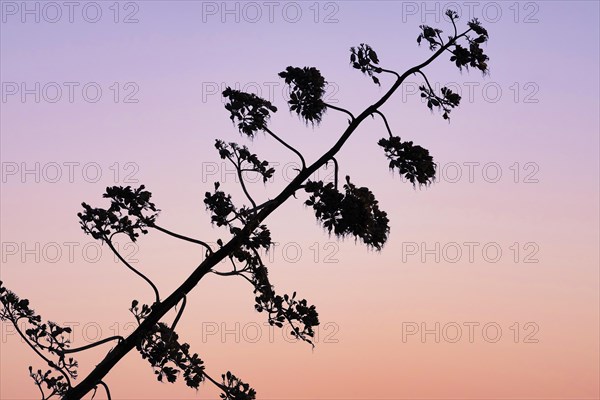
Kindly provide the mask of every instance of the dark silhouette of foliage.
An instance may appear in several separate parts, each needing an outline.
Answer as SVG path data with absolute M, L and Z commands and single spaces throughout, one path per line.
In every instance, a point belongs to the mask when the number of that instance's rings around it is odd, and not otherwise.
M 230 118 L 233 122 L 238 121 L 238 128 L 240 132 L 253 138 L 257 131 L 266 129 L 266 122 L 270 117 L 270 112 L 276 112 L 277 108 L 268 101 L 261 98 L 253 94 L 247 93 L 232 89 L 228 87 L 223 92 L 223 96 L 230 101 L 224 106 L 230 113 Z
M 45 399 L 53 395 L 65 395 L 71 386 L 70 379 L 76 379 L 78 363 L 71 357 L 67 357 L 70 342 L 66 334 L 71 334 L 71 327 L 62 327 L 50 321 L 43 323 L 41 316 L 37 315 L 34 310 L 29 307 L 29 300 L 21 299 L 13 292 L 5 288 L 0 280 L 0 302 L 2 306 L 0 313 L 0 320 L 11 322 L 22 339 L 26 343 L 34 350 L 51 369 L 44 372 L 40 369 L 34 372 L 33 367 L 29 365 L 29 374 Z M 27 328 L 22 330 L 23 325 L 20 321 L 27 323 Z M 46 395 L 44 389 L 50 390 L 50 394 Z M 48 357 L 42 353 L 49 353 Z
M 414 146 L 412 141 L 402 142 L 400 137 L 393 136 L 388 139 L 383 138 L 379 140 L 378 144 L 384 148 L 386 157 L 390 160 L 389 165 L 390 169 L 395 169 L 413 184 L 426 185 L 432 183 L 435 178 L 436 168 L 433 158 L 429 155 L 429 151 L 421 146 Z
M 350 62 L 353 68 L 357 69 L 371 77 L 374 83 L 380 86 L 380 79 L 373 74 L 375 73 L 381 73 L 382 69 L 376 65 L 379 64 L 379 59 L 375 51 L 367 44 L 362 43 L 356 48 L 351 46 L 351 51 Z
M 381 67 L 378 55 L 370 45 L 364 43 L 350 49 L 350 65 L 372 78 L 374 83 L 381 85 L 380 74 L 390 74 L 397 79 L 381 99 L 356 115 L 346 109 L 328 104 L 323 99 L 326 81 L 316 67 L 288 67 L 279 75 L 290 88 L 289 108 L 307 124 L 319 124 L 328 108 L 349 115 L 347 127 L 334 145 L 312 164 L 307 164 L 302 154 L 267 127 L 267 122 L 277 108 L 268 101 L 253 94 L 227 88 L 222 94 L 227 100 L 225 107 L 240 133 L 252 139 L 261 130 L 301 159 L 301 167 L 292 181 L 274 198 L 261 202 L 256 202 L 246 185 L 245 174 L 258 172 L 266 186 L 275 171 L 267 161 L 262 160 L 245 146 L 216 139 L 215 146 L 221 159 L 229 161 L 234 167 L 247 204 L 240 203 L 222 189 L 220 182 L 214 182 L 214 191 L 205 193 L 204 204 L 214 225 L 224 228 L 230 236 L 227 240 L 217 239 L 215 249 L 203 241 L 174 232 L 156 224 L 159 210 L 151 200 L 152 194 L 142 185 L 138 188 L 115 186 L 107 188 L 103 196 L 111 202 L 109 208 L 96 208 L 82 202 L 83 211 L 77 214 L 83 231 L 107 245 L 124 265 L 147 283 L 153 291 L 154 299 L 142 304 L 135 299 L 129 308 L 139 326 L 127 337 L 109 337 L 83 347 L 72 349 L 66 335 L 71 329 L 41 319 L 29 306 L 28 300 L 20 298 L 0 284 L 1 320 L 11 322 L 21 337 L 50 368 L 46 371 L 29 367 L 29 373 L 45 400 L 56 395 L 65 400 L 77 400 L 102 386 L 110 400 L 110 392 L 103 379 L 116 364 L 134 348 L 148 361 L 159 381 L 174 382 L 181 376 L 189 387 L 197 389 L 206 380 L 221 390 L 221 400 L 254 400 L 257 392 L 229 371 L 221 375 L 222 381 L 212 379 L 199 355 L 191 352 L 189 344 L 181 342 L 176 327 L 185 310 L 187 296 L 204 276 L 210 273 L 220 276 L 240 276 L 252 286 L 255 299 L 254 307 L 257 312 L 266 314 L 269 324 L 281 328 L 289 324 L 293 336 L 312 345 L 319 316 L 315 306 L 295 294 L 277 294 L 269 279 L 269 272 L 258 250 L 269 250 L 273 244 L 270 230 L 263 222 L 273 212 L 303 189 L 308 195 L 305 205 L 313 208 L 316 217 L 327 231 L 340 238 L 351 236 L 379 252 L 389 237 L 389 220 L 370 189 L 354 185 L 347 175 L 342 190 L 338 190 L 339 164 L 335 157 L 350 137 L 367 117 L 381 116 L 389 137 L 379 140 L 392 170 L 396 170 L 414 186 L 429 185 L 435 180 L 435 164 L 428 150 L 394 135 L 386 117 L 380 109 L 410 75 L 420 75 L 425 82 L 420 88 L 429 109 L 438 108 L 445 120 L 460 101 L 460 96 L 444 86 L 438 94 L 429 83 L 423 69 L 446 52 L 452 53 L 451 60 L 459 69 L 472 67 L 487 73 L 489 59 L 480 46 L 489 39 L 488 33 L 475 18 L 467 23 L 469 29 L 459 35 L 456 24 L 459 15 L 452 11 L 447 11 L 455 33 L 443 41 L 441 30 L 423 25 L 417 42 L 426 41 L 434 54 L 421 63 L 401 74 Z M 114 245 L 114 236 L 123 234 L 133 241 L 153 230 L 199 246 L 205 250 L 205 258 L 180 286 L 167 297 L 162 298 L 155 283 L 125 260 Z M 113 341 L 117 343 L 78 385 L 71 384 L 77 377 L 77 362 L 69 355 Z M 311 175 L 332 161 L 335 169 L 333 182 L 311 181 Z M 163 321 L 164 316 L 179 305 L 178 313 L 170 325 Z M 220 262 L 228 258 L 232 269 L 220 270 Z M 22 322 L 28 327 L 21 331 Z
M 230 195 L 225 194 L 225 192 L 218 190 L 221 184 L 215 181 L 214 185 L 215 189 L 214 193 L 206 192 L 204 203 L 206 204 L 206 208 L 213 213 L 211 218 L 212 222 L 218 226 L 223 226 L 229 224 L 228 218 L 231 214 L 236 212 L 236 209 L 233 203 Z
M 279 73 L 279 75 L 291 89 L 290 98 L 288 102 L 291 111 L 295 111 L 306 123 L 321 123 L 322 116 L 326 109 L 326 106 L 322 99 L 325 92 L 325 86 L 326 82 L 319 70 L 313 67 L 309 67 L 299 68 L 288 66 L 285 71 Z
M 256 391 L 247 384 L 242 381 L 234 375 L 229 372 L 225 373 L 227 374 L 222 375 L 223 383 L 225 390 L 219 397 L 223 400 L 252 400 L 256 399 Z
M 147 234 L 149 230 L 145 229 L 150 225 L 153 224 L 157 216 L 158 211 L 153 203 L 149 201 L 151 197 L 151 193 L 144 190 L 146 186 L 142 185 L 134 191 L 130 186 L 124 187 L 108 187 L 103 197 L 111 199 L 111 204 L 108 209 L 94 208 L 85 203 L 81 203 L 85 212 L 77 214 L 82 228 L 86 234 L 89 234 L 95 239 L 103 241 L 117 233 L 125 233 L 134 243 L 141 234 Z M 144 215 L 144 213 L 149 211 L 153 212 L 149 215 Z
M 329 232 L 333 231 L 336 236 L 341 237 L 352 235 L 360 239 L 367 245 L 380 250 L 387 240 L 389 230 L 387 214 L 379 209 L 378 202 L 370 190 L 365 187 L 358 188 L 350 182 L 350 178 L 346 176 L 345 194 L 340 193 L 331 182 L 326 184 L 321 181 L 316 182 L 308 181 L 305 186 L 305 191 L 311 194 L 305 204 L 314 208 L 317 219 L 321 220 L 323 225 Z
M 440 90 L 442 96 L 436 95 L 433 89 L 423 86 L 418 87 L 421 91 L 421 97 L 427 99 L 427 107 L 432 110 L 436 106 L 439 110 L 443 111 L 443 115 L 442 115 L 444 119 L 449 119 L 449 114 L 452 108 L 454 108 L 458 106 L 461 100 L 461 96 L 453 92 L 447 87 L 442 87 Z
M 178 341 L 178 336 L 173 329 L 162 323 L 154 324 L 152 329 L 136 347 L 144 359 L 147 359 L 157 376 L 158 381 L 163 381 L 163 377 L 170 383 L 174 383 L 182 370 L 187 386 L 197 389 L 203 380 L 204 372 L 204 362 L 199 358 L 198 354 L 190 354 L 189 349 L 190 345 L 186 343 L 180 344 Z M 134 300 L 130 309 L 139 324 L 143 321 L 151 311 L 151 307 L 144 304 L 140 310 L 138 301 Z
M 480 46 L 488 40 L 489 36 L 487 31 L 476 18 L 468 22 L 469 30 L 478 35 L 475 39 L 465 33 L 461 35 L 465 37 L 468 44 L 468 48 L 452 41 L 457 34 L 455 21 L 459 18 L 455 11 L 449 10 L 445 13 L 450 19 L 454 27 L 454 37 L 449 35 L 448 39 L 451 44 L 448 49 L 453 55 L 449 60 L 454 62 L 459 69 L 471 67 L 479 69 L 483 73 L 489 72 L 487 62 L 489 58 L 483 51 Z M 426 40 L 429 44 L 430 50 L 434 51 L 440 47 L 444 47 L 444 42 L 441 36 L 442 30 L 433 28 L 426 25 L 420 25 L 422 32 L 417 39 L 418 44 L 421 44 L 422 40 Z
M 228 144 L 220 140 L 216 140 L 215 146 L 219 153 L 219 154 L 222 159 L 228 159 L 233 162 L 239 164 L 241 168 L 243 163 L 249 164 L 242 170 L 246 172 L 255 172 L 261 175 L 264 183 L 273 176 L 275 169 L 269 167 L 268 161 L 262 161 L 258 159 L 257 155 L 250 152 L 246 146 L 239 146 L 235 143 L 232 142 Z M 232 161 L 234 157 L 236 161 Z

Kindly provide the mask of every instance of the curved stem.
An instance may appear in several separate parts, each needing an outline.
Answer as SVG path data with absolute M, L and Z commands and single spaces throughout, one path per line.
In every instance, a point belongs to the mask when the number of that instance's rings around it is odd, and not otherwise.
M 72 348 L 63 350 L 62 353 L 67 354 L 73 353 L 86 350 L 97 346 L 108 342 L 113 340 L 117 340 L 120 342 L 124 340 L 124 338 L 120 336 L 111 336 L 113 337 L 106 338 L 94 343 L 84 346 L 77 348 Z
M 160 301 L 160 297 L 159 292 L 157 288 L 152 281 L 143 274 L 136 269 L 131 266 L 120 254 L 113 246 L 111 240 L 107 238 L 106 240 L 105 240 L 109 247 L 113 252 L 125 266 L 146 281 L 152 288 L 154 292 L 156 298 L 156 302 L 159 303 Z
M 107 399 L 110 400 L 111 400 L 111 396 L 110 391 L 108 387 L 103 381 L 99 381 L 99 383 L 98 384 L 102 386 L 105 390 L 107 395 Z
M 338 163 L 335 157 L 332 157 L 331 160 L 333 161 L 334 165 L 334 186 L 337 191 L 338 188 L 338 183 L 339 167 Z
M 47 399 L 43 390 L 42 387 L 41 383 L 38 383 L 35 379 L 34 381 L 40 392 L 42 397 L 42 400 L 46 400 Z M 29 375 L 32 377 L 33 377 L 33 375 Z
M 213 254 L 213 251 L 208 244 L 202 241 L 196 239 L 190 238 L 186 236 L 175 233 L 159 226 L 155 224 L 151 224 L 153 225 L 149 225 L 149 226 L 158 230 L 166 234 L 179 239 L 197 244 L 198 244 L 205 247 L 209 253 Z
M 240 182 L 240 185 L 243 191 L 247 198 L 251 203 L 254 209 L 255 207 L 256 209 L 256 204 L 252 197 L 250 195 L 248 191 L 244 182 L 242 171 L 241 164 L 239 157 L 236 153 L 237 161 L 237 162 L 232 159 L 228 154 L 227 158 L 234 166 L 236 169 L 237 175 Z M 235 211 L 233 212 L 237 215 L 236 216 L 233 220 L 227 222 L 231 222 L 234 220 L 239 218 L 239 214 Z
M 381 67 L 370 64 L 369 64 L 372 68 L 380 71 L 383 72 L 395 75 L 398 78 L 400 78 L 400 75 L 396 72 L 395 71 L 382 68 Z
M 420 70 L 415 71 L 415 73 L 419 73 L 424 79 L 426 83 L 433 95 L 437 97 L 437 95 L 435 95 L 435 91 L 434 90 L 429 82 L 429 81 L 425 74 L 419 69 Z
M 306 165 L 305 160 L 301 153 L 299 152 L 276 135 L 270 130 L 266 127 L 262 128 L 285 147 L 292 151 L 293 152 L 300 158 L 302 165 L 302 170 L 306 169 Z
M 456 39 L 457 35 L 457 28 L 454 18 L 450 18 L 453 25 L 454 31 L 454 36 Z
M 248 213 L 255 212 L 259 210 L 272 202 L 274 200 L 268 200 L 263 203 L 251 209 L 247 210 Z
M 171 326 L 171 331 L 173 332 L 177 325 L 182 315 L 186 305 L 187 301 L 187 296 L 184 296 L 182 300 L 181 307 L 178 313 Z
M 390 137 L 391 139 L 393 136 L 389 125 L 387 119 L 384 114 L 379 111 L 380 110 L 375 110 L 374 113 L 380 115 L 383 120 L 387 130 Z
M 244 278 L 247 281 L 254 286 L 254 282 L 253 282 L 245 275 L 241 272 L 239 271 L 221 272 L 213 270 L 211 272 L 219 276 L 240 276 Z
M 216 381 L 212 378 L 205 372 L 203 372 L 203 375 L 211 382 L 220 389 L 225 392 L 228 392 L 228 388 L 221 384 Z
M 444 44 L 443 40 L 439 32 L 437 32 L 437 36 L 440 40 L 440 45 L 443 46 Z
M 248 191 L 244 182 L 243 176 L 240 169 L 239 164 L 235 167 L 237 168 L 238 175 L 242 189 L 248 199 L 251 203 L 254 208 L 256 208 L 256 203 L 250 195 Z
M 354 120 L 355 118 L 353 114 L 349 111 L 340 107 L 335 106 L 324 102 L 324 105 L 329 108 L 348 114 L 351 118 L 351 120 Z

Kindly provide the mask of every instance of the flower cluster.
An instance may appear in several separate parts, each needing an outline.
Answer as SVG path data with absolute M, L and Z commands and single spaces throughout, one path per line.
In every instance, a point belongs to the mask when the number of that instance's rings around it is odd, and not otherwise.
M 134 243 L 141 234 L 149 233 L 146 228 L 153 225 L 159 211 L 150 200 L 152 194 L 145 190 L 145 186 L 141 185 L 138 189 L 133 189 L 129 186 L 125 187 L 114 186 L 108 187 L 103 197 L 111 199 L 111 204 L 108 209 L 94 208 L 84 202 L 82 204 L 84 211 L 77 214 L 80 220 L 80 225 L 85 232 L 98 240 L 108 240 L 113 235 L 119 233 L 126 233 Z
M 223 91 L 222 95 L 230 101 L 224 106 L 230 113 L 230 119 L 235 123 L 237 120 L 239 132 L 248 135 L 246 136 L 252 137 L 260 130 L 266 129 L 266 122 L 270 117 L 270 112 L 276 112 L 277 108 L 268 101 L 257 96 L 255 94 L 243 92 L 228 87 Z
M 402 142 L 400 137 L 396 136 L 386 139 L 380 139 L 378 143 L 384 149 L 386 157 L 390 160 L 389 165 L 390 170 L 396 168 L 400 174 L 405 176 L 412 184 L 426 185 L 431 183 L 435 179 L 436 167 L 434 162 L 427 149 L 417 145 L 415 146 L 412 141 Z
M 305 190 L 311 194 L 305 204 L 313 207 L 316 216 L 327 230 L 339 237 L 351 235 L 361 239 L 365 244 L 374 248 L 380 250 L 387 240 L 389 230 L 387 213 L 379 209 L 378 202 L 370 190 L 365 187 L 357 188 L 346 176 L 345 193 L 339 192 L 332 183 L 325 184 L 321 181 L 308 181 L 305 186 Z
M 243 172 L 255 172 L 261 175 L 264 183 L 274 175 L 275 169 L 269 167 L 268 161 L 262 160 L 264 161 L 259 160 L 257 155 L 250 152 L 247 146 L 240 146 L 237 144 L 232 142 L 228 143 L 217 139 L 215 143 L 215 147 L 218 151 L 221 159 L 229 159 L 240 168 Z
M 15 293 L 5 288 L 0 280 L 0 301 L 2 308 L 0 312 L 0 320 L 9 321 L 22 336 L 25 341 L 39 354 L 46 352 L 57 357 L 58 361 L 53 361 L 45 356 L 41 356 L 54 371 L 48 370 L 44 372 L 40 369 L 34 372 L 33 367 L 29 366 L 29 374 L 43 394 L 43 385 L 55 395 L 63 395 L 71 388 L 69 378 L 76 378 L 78 363 L 72 357 L 66 358 L 65 354 L 70 342 L 67 335 L 73 331 L 68 327 L 62 327 L 52 322 L 43 323 L 40 315 L 36 314 L 34 310 L 30 308 L 28 300 L 19 298 Z M 22 333 L 22 320 L 26 321 L 28 327 Z
M 291 111 L 295 111 L 301 119 L 308 123 L 320 123 L 326 106 L 322 99 L 325 92 L 325 86 L 326 82 L 319 70 L 313 67 L 307 67 L 301 68 L 288 66 L 285 71 L 279 73 L 279 75 L 291 89 L 289 104 Z
M 373 73 L 382 73 L 382 68 L 375 66 L 380 63 L 376 52 L 367 44 L 362 43 L 357 48 L 351 47 L 350 63 L 353 68 L 357 69 L 371 77 L 374 83 L 380 85 L 379 79 Z
M 197 389 L 203 380 L 204 374 L 204 363 L 196 353 L 191 354 L 189 344 L 178 342 L 179 337 L 177 333 L 164 323 L 157 323 L 152 328 L 145 336 L 143 340 L 136 346 L 142 357 L 148 361 L 154 370 L 158 381 L 165 379 L 170 383 L 174 383 L 181 371 L 187 386 Z M 134 300 L 130 309 L 140 324 L 148 316 L 151 310 L 151 306 L 143 305 L 140 310 L 138 301 Z

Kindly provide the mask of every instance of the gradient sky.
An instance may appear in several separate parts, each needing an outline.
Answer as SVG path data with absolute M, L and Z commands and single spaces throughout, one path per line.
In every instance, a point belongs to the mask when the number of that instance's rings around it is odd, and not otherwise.
M 268 257 L 272 282 L 281 293 L 297 292 L 317 306 L 322 324 L 315 350 L 263 325 L 265 316 L 254 311 L 252 289 L 242 279 L 207 276 L 188 298 L 188 306 L 177 331 L 205 361 L 208 373 L 215 376 L 230 370 L 254 386 L 261 399 L 593 399 L 599 397 L 599 9 L 596 1 L 538 1 L 534 2 L 455 2 L 464 18 L 479 17 L 489 32 L 490 75 L 458 70 L 444 55 L 425 70 L 432 84 L 458 87 L 464 99 L 449 124 L 436 113 L 431 114 L 415 90 L 421 81 L 413 76 L 382 109 L 396 135 L 428 148 L 439 164 L 438 183 L 418 190 L 390 173 L 378 139 L 387 135 L 381 121 L 368 119 L 339 154 L 340 174 L 372 189 L 391 220 L 391 238 L 379 254 L 349 239 L 340 242 L 326 234 L 300 200 L 292 200 L 266 220 L 278 245 Z M 381 89 L 348 65 L 349 48 L 365 42 L 376 48 L 383 67 L 402 72 L 430 56 L 426 46 L 417 47 L 418 25 L 429 24 L 450 32 L 452 26 L 442 18 L 445 2 L 344 1 L 340 2 L 207 2 L 197 1 L 77 2 L 70 22 L 69 9 L 59 1 L 61 16 L 45 2 L 26 2 L 33 14 L 24 13 L 22 2 L 2 1 L 1 46 L 2 280 L 47 319 L 74 326 L 74 343 L 81 346 L 101 337 L 131 332 L 133 318 L 127 310 L 132 299 L 151 302 L 151 290 L 108 253 L 80 230 L 76 216 L 82 201 L 101 206 L 105 186 L 146 184 L 162 212 L 158 222 L 169 229 L 207 241 L 227 238 L 226 232 L 211 226 L 201 199 L 217 179 L 241 201 L 235 179 L 213 148 L 215 138 L 243 143 L 278 167 L 272 183 L 249 185 L 256 199 L 272 198 L 291 178 L 296 159 L 270 139 L 259 135 L 252 143 L 240 137 L 228 118 L 219 93 L 226 85 L 242 87 L 274 102 L 279 108 L 269 126 L 313 161 L 336 140 L 347 123 L 344 115 L 329 110 L 320 127 L 307 127 L 286 111 L 285 92 L 277 73 L 289 65 L 318 67 L 329 82 L 327 100 L 357 113 L 378 99 L 394 81 L 384 76 Z M 164 297 L 177 287 L 202 259 L 202 250 L 155 232 L 140 239 L 136 248 L 122 239 L 123 253 L 156 282 Z M 115 399 L 215 399 L 217 393 L 207 384 L 197 392 L 179 382 L 174 385 L 157 383 L 147 362 L 133 351 L 105 378 Z M 39 394 L 27 374 L 27 366 L 44 367 L 7 324 L 1 324 L 0 399 L 34 399 Z M 82 376 L 99 361 L 110 345 L 78 356 Z M 331 170 L 321 170 L 321 180 L 330 177 Z

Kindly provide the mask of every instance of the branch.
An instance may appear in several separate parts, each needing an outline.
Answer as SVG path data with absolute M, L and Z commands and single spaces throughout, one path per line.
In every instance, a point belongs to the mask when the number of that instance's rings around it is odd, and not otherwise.
M 347 114 L 351 117 L 351 121 L 353 121 L 355 118 L 353 114 L 349 111 L 340 107 L 334 106 L 324 102 L 323 104 L 327 107 Z
M 170 329 L 169 340 L 166 342 L 171 342 L 173 336 L 174 330 L 182 315 L 186 305 L 187 301 L 187 296 L 184 296 L 182 300 L 182 304 L 180 309 L 173 322 Z
M 455 23 L 455 21 L 453 17 L 450 17 L 454 30 L 454 36 L 456 40 L 457 37 L 457 27 Z
M 212 254 L 213 252 L 212 248 L 206 243 L 202 241 L 184 236 L 173 232 L 159 226 L 153 223 L 148 225 L 149 226 L 154 228 L 166 234 L 179 239 L 197 244 L 198 244 L 205 247 L 206 248 L 208 252 Z
M 418 70 L 414 72 L 417 73 L 419 73 L 424 79 L 431 92 L 437 97 L 435 98 L 440 98 L 436 95 L 434 90 L 430 84 L 429 80 L 428 79 L 424 73 L 420 70 Z
M 65 395 L 63 400 L 79 400 L 86 394 L 127 354 L 146 336 L 167 312 L 177 304 L 188 293 L 193 290 L 203 277 L 215 266 L 243 243 L 243 239 L 249 237 L 254 230 L 272 213 L 301 187 L 305 181 L 329 160 L 337 154 L 349 138 L 366 118 L 372 114 L 391 97 L 407 77 L 430 64 L 455 42 L 458 37 L 446 44 L 437 51 L 427 60 L 403 73 L 383 97 L 365 110 L 351 122 L 337 142 L 320 158 L 311 165 L 304 169 L 281 191 L 279 195 L 268 204 L 263 207 L 256 217 L 248 221 L 241 231 L 215 252 L 208 256 L 176 290 L 164 300 L 153 307 L 152 311 L 133 333 L 115 347 L 94 369 L 91 373 Z
M 254 286 L 254 282 L 251 280 L 245 275 L 244 275 L 242 271 L 218 272 L 220 271 L 218 271 L 212 270 L 211 272 L 219 276 L 240 276 Z
M 440 32 L 437 32 L 437 36 L 440 40 L 440 45 L 443 46 L 444 44 L 443 40 L 440 34 Z
M 41 381 L 39 384 L 37 380 L 35 380 L 33 372 L 30 372 L 30 377 L 34 378 L 34 382 L 38 388 L 42 396 L 42 400 L 46 400 L 47 399 L 44 392 L 42 388 L 42 386 Z M 52 396 L 51 394 L 50 396 Z
M 256 212 L 257 211 L 269 204 L 274 200 L 268 200 L 263 203 L 251 209 L 247 210 L 248 213 Z
M 300 158 L 302 165 L 302 169 L 306 169 L 306 164 L 304 158 L 301 153 L 281 139 L 265 126 L 263 129 L 279 142 L 284 146 L 293 152 Z
M 173 332 L 182 315 L 186 305 L 187 301 L 187 296 L 183 296 L 181 307 L 178 313 L 171 326 L 171 331 Z
M 156 302 L 159 303 L 160 301 L 160 297 L 159 292 L 157 288 L 152 281 L 143 274 L 136 269 L 131 266 L 120 254 L 114 247 L 110 239 L 108 238 L 104 238 L 109 247 L 122 263 L 136 274 L 146 281 L 152 288 L 155 294 Z
M 332 157 L 331 160 L 333 161 L 334 165 L 334 186 L 337 191 L 338 185 L 339 166 L 335 157 Z
M 229 155 L 227 157 L 232 164 L 233 164 L 236 169 L 237 174 L 240 181 L 240 184 L 243 191 L 247 198 L 251 203 L 254 208 L 256 208 L 256 204 L 252 197 L 250 195 L 245 185 L 242 173 L 241 164 L 239 157 L 235 152 L 237 158 L 237 162 L 232 159 Z M 236 219 L 240 216 L 236 214 Z
M 369 63 L 369 66 L 373 69 L 380 72 L 383 72 L 395 75 L 398 78 L 400 78 L 400 75 L 396 72 L 392 70 L 385 69 L 375 65 Z
M 393 137 L 390 127 L 386 118 L 385 115 L 378 110 L 375 110 L 374 113 L 380 115 L 383 120 L 387 130 L 390 137 L 390 138 Z
M 103 381 L 99 381 L 99 383 L 98 384 L 102 386 L 105 390 L 107 395 L 107 399 L 110 400 L 111 400 L 111 395 L 108 387 Z
M 113 337 L 106 338 L 94 343 L 84 346 L 78 348 L 64 349 L 61 353 L 68 354 L 86 350 L 97 346 L 108 342 L 113 340 L 117 340 L 120 342 L 124 340 L 124 338 L 120 336 L 111 336 Z
M 209 376 L 209 375 L 205 372 L 203 373 L 206 378 L 221 390 L 226 393 L 228 392 L 228 388 L 223 385 L 222 385 Z

